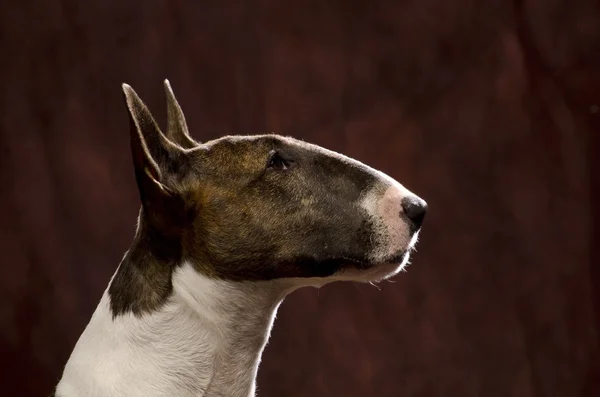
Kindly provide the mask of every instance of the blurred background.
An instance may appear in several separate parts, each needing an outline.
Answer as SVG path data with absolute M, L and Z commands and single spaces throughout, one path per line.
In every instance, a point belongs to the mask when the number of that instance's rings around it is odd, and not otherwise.
M 168 77 L 184 110 L 193 136 L 203 141 L 229 134 L 276 132 L 308 140 L 356 158 L 393 176 L 428 201 L 430 208 L 412 266 L 378 290 L 368 285 L 338 284 L 295 292 L 283 303 L 259 371 L 259 397 L 327 396 L 516 396 L 600 396 L 600 236 L 598 231 L 600 100 L 600 3 L 592 0 L 434 0 L 228 1 L 7 0 L 0 2 L 0 373 L 3 396 L 41 396 L 49 393 L 132 238 L 139 204 L 130 155 L 127 114 L 119 84 L 130 83 L 164 126 L 167 110 L 161 81 Z

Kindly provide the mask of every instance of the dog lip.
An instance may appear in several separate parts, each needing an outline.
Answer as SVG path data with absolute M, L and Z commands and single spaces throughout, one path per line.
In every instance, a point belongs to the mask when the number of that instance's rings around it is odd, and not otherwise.
M 342 257 L 341 259 L 348 262 L 348 264 L 355 265 L 357 268 L 362 269 L 366 269 L 374 265 L 376 265 L 372 263 L 364 260 L 356 259 L 348 257 Z
M 350 265 L 354 265 L 357 269 L 361 270 L 365 270 L 369 269 L 385 264 L 401 264 L 405 259 L 408 254 L 408 250 L 402 250 L 394 255 L 384 259 L 376 261 L 377 262 L 366 260 L 361 260 L 349 257 L 342 257 L 341 259 L 345 261 Z

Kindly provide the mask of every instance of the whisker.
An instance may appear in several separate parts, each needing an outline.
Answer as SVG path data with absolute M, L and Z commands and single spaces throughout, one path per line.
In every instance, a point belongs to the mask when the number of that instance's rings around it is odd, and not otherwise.
M 368 283 L 371 285 L 380 291 L 381 291 L 381 288 L 373 282 L 372 281 Z

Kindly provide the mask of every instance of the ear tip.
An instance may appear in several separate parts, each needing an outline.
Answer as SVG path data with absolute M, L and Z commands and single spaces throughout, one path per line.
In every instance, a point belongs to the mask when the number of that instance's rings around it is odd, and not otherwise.
M 170 83 L 168 79 L 165 79 L 164 82 L 164 86 L 166 91 L 170 93 L 172 93 L 172 88 Z
M 127 97 L 132 96 L 132 95 L 134 92 L 133 88 L 129 85 L 126 83 L 122 83 L 122 88 L 123 92 Z

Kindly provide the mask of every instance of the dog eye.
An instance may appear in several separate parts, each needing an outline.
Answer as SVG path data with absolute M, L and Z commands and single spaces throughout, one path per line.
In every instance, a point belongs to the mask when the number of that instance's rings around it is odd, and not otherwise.
M 267 168 L 279 171 L 283 171 L 289 169 L 293 163 L 293 161 L 285 159 L 278 153 L 276 152 L 272 152 L 270 156 L 267 164 Z

